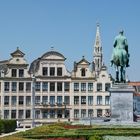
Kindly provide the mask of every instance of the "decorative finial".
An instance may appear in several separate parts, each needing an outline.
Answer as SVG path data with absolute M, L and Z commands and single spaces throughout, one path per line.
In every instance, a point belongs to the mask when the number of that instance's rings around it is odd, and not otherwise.
M 17 45 L 17 50 L 19 50 L 19 47 Z
M 54 46 L 52 44 L 51 46 L 51 50 L 53 51 L 54 50 Z
M 86 57 L 83 55 L 82 58 L 83 59 Z

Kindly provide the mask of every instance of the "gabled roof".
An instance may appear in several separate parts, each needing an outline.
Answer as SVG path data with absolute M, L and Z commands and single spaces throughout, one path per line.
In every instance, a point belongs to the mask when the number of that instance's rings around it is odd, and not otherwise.
M 90 61 L 89 63 L 84 57 L 83 55 L 83 58 L 76 64 L 79 65 L 77 64 L 82 64 L 83 62 L 88 65 L 90 65 Z
M 24 57 L 25 54 L 21 51 L 20 52 L 19 47 L 17 47 L 17 50 L 12 53 L 11 54 L 12 57 Z

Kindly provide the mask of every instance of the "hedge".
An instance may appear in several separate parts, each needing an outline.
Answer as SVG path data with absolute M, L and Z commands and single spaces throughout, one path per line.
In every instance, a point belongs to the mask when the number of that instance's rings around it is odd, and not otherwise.
M 15 131 L 16 127 L 16 120 L 0 120 L 0 134 L 3 133 L 7 133 Z

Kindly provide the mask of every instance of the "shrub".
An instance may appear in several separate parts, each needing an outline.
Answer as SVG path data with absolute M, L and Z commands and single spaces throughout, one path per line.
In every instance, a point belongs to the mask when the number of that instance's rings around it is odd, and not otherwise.
M 16 127 L 16 120 L 0 120 L 0 132 L 3 133 L 7 133 L 15 131 Z
M 102 136 L 94 135 L 95 136 L 91 136 L 87 139 L 90 140 L 103 140 Z

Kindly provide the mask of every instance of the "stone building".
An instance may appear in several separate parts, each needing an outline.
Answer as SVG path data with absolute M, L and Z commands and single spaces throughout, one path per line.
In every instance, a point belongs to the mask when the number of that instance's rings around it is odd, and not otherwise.
M 43 55 L 35 60 L 29 65 L 24 57 L 25 54 L 18 48 L 11 54 L 11 58 L 8 60 L 0 61 L 0 114 L 2 119 L 17 119 L 20 123 L 20 127 L 31 127 L 32 123 L 39 124 L 61 121 L 73 121 L 81 119 L 79 118 L 92 117 L 100 117 L 110 110 L 110 96 L 108 90 L 111 84 L 111 77 L 107 71 L 107 67 L 103 63 L 103 56 L 99 28 L 98 24 L 96 34 L 95 43 L 93 51 L 94 56 L 92 62 L 88 62 L 84 56 L 82 58 L 79 62 L 74 62 L 74 67 L 71 73 L 68 71 L 65 65 L 66 58 L 60 53 L 56 51 L 52 50 L 43 54 Z

